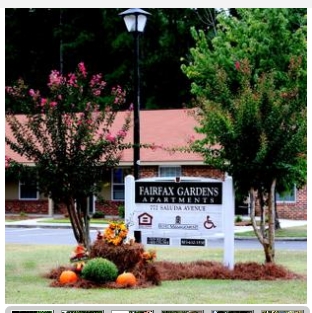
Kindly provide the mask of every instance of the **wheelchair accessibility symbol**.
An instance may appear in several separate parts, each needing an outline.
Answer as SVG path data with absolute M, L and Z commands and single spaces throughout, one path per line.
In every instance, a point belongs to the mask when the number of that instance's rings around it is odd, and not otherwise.
M 208 219 L 211 217 L 209 216 L 207 216 L 205 223 L 204 221 L 204 226 L 207 230 L 208 229 L 216 228 L 217 226 L 216 227 L 212 220 Z

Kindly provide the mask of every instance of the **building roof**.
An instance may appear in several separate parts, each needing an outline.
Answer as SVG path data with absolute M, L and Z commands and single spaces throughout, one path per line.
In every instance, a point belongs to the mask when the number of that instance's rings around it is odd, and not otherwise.
M 201 137 L 196 132 L 194 128 L 199 125 L 189 109 L 172 109 L 168 110 L 144 110 L 140 111 L 140 140 L 141 144 L 152 144 L 156 147 L 162 147 L 169 148 L 186 146 L 191 139 L 197 139 Z M 169 152 L 161 148 L 149 149 L 151 148 L 141 148 L 140 153 L 140 157 L 141 165 L 169 164 L 203 164 L 203 158 L 199 154 L 180 152 Z M 133 159 L 133 149 L 127 149 L 122 152 L 121 165 L 132 165 Z M 6 145 L 5 155 L 17 161 L 23 163 L 31 163 L 31 159 L 30 161 L 14 152 Z M 120 130 L 124 120 L 125 112 L 121 112 L 117 114 L 111 133 L 113 134 Z M 124 143 L 132 142 L 133 138 L 133 121 L 131 127 L 125 139 Z M 7 137 L 12 138 L 12 133 L 10 127 L 6 124 L 5 133 Z M 26 120 L 25 115 L 20 115 L 18 119 Z

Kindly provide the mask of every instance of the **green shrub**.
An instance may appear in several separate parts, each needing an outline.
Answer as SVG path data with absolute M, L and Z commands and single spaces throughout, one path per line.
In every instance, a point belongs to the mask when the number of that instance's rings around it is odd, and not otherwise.
M 100 211 L 96 211 L 98 212 L 93 213 L 92 218 L 96 218 L 94 219 L 99 218 L 104 218 L 105 216 L 104 212 Z
M 124 218 L 125 216 L 125 209 L 124 205 L 119 205 L 118 207 L 118 211 L 119 217 Z
M 89 260 L 83 268 L 81 273 L 82 277 L 88 280 L 101 283 L 112 281 L 113 281 L 117 278 L 118 274 L 118 270 L 116 265 L 112 262 L 107 259 L 98 257 L 90 260 Z
M 235 218 L 235 221 L 236 223 L 241 222 L 243 221 L 242 217 L 239 215 L 238 214 Z

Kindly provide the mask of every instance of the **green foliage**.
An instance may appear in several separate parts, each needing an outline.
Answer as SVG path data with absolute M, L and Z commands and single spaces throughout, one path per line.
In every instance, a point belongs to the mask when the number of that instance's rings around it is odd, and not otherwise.
M 104 212 L 100 211 L 95 211 L 97 212 L 93 213 L 92 217 L 96 219 L 97 218 L 104 218 L 105 216 Z
M 5 8 L 5 67 L 6 71 L 5 76 L 6 85 L 12 85 L 18 77 L 22 76 L 32 87 L 41 90 L 46 90 L 46 76 L 52 67 L 61 70 L 61 56 L 64 73 L 70 72 L 83 59 L 92 72 L 100 68 L 105 74 L 105 79 L 110 87 L 117 81 L 128 91 L 127 106 L 134 101 L 133 86 L 133 36 L 127 32 L 123 19 L 118 14 L 125 10 L 121 8 L 60 8 L 38 8 L 34 9 L 22 8 Z M 206 27 L 205 15 L 215 15 L 214 9 L 170 8 L 152 8 L 146 10 L 152 14 L 148 19 L 144 33 L 140 37 L 140 46 L 141 102 L 142 108 L 180 108 L 191 99 L 189 82 L 180 69 L 180 58 L 187 58 L 189 46 L 193 45 L 193 40 L 189 30 L 191 26 L 200 27 Z M 6 108 L 17 113 L 26 113 L 23 103 L 10 102 L 6 100 Z
M 110 130 L 117 112 L 118 105 L 124 101 L 124 94 L 120 87 L 114 88 L 109 96 L 111 101 L 107 102 L 107 96 L 102 94 L 106 83 L 101 79 L 100 74 L 92 76 L 89 80 L 81 62 L 79 70 L 68 79 L 55 70 L 51 72 L 49 85 L 50 89 L 49 99 L 41 96 L 39 91 L 29 90 L 30 94 L 12 94 L 8 86 L 7 91 L 13 99 L 27 97 L 32 100 L 33 109 L 38 113 L 28 115 L 24 121 L 16 115 L 7 114 L 6 119 L 11 128 L 13 135 L 12 139 L 6 136 L 6 142 L 12 150 L 32 161 L 35 162 L 40 191 L 52 197 L 55 202 L 66 202 L 70 194 L 76 199 L 80 197 L 85 197 L 94 191 L 94 184 L 101 179 L 101 174 L 105 168 L 109 168 L 117 164 L 119 160 L 119 151 L 128 146 L 121 144 L 129 128 L 130 120 L 130 110 L 125 116 L 124 123 L 117 134 L 111 134 Z
M 218 103 L 211 100 L 203 100 L 202 127 L 198 130 L 208 136 L 202 141 L 196 142 L 194 148 L 203 151 L 207 163 L 214 165 L 234 176 L 237 186 L 247 192 L 251 185 L 257 189 L 263 184 L 268 189 L 273 176 L 283 182 L 287 178 L 302 184 L 305 180 L 306 126 L 305 116 L 306 112 L 305 103 L 299 103 L 296 86 L 290 86 L 283 91 L 277 90 L 273 74 L 263 74 L 257 81 L 255 85 L 251 87 L 249 65 L 242 62 L 242 75 L 239 82 L 240 90 L 236 94 L 232 94 L 228 104 Z M 207 144 L 214 145 L 217 143 L 221 145 L 217 155 L 213 149 L 207 149 Z M 226 84 L 217 79 L 215 83 L 230 92 Z M 289 72 L 289 81 L 293 83 L 295 78 Z M 227 74 L 219 69 L 219 73 L 227 79 Z
M 274 262 L 275 217 L 274 206 L 276 182 L 280 191 L 289 189 L 291 184 L 302 185 L 306 183 L 307 161 L 307 62 L 306 9 L 237 9 L 237 17 L 221 13 L 218 17 L 219 22 L 214 38 L 210 41 L 204 31 L 197 31 L 193 28 L 192 33 L 197 45 L 190 50 L 193 59 L 187 64 L 183 64 L 182 69 L 192 82 L 192 91 L 197 97 L 200 107 L 198 118 L 201 125 L 196 130 L 204 135 L 204 139 L 196 141 L 192 146 L 193 150 L 202 154 L 208 164 L 228 173 L 233 177 L 236 190 L 240 195 L 249 194 L 251 219 L 257 236 L 264 248 L 266 262 Z M 261 212 L 261 226 L 257 228 L 255 218 L 255 200 L 259 201 Z M 265 234 L 265 205 L 267 208 L 269 231 Z
M 191 49 L 192 60 L 187 64 L 182 65 L 182 69 L 192 82 L 192 91 L 197 97 L 202 106 L 199 115 L 201 126 L 196 130 L 204 134 L 205 138 L 194 143 L 193 148 L 203 154 L 207 163 L 227 172 L 233 176 L 237 189 L 246 195 L 251 185 L 257 189 L 261 186 L 268 190 L 273 177 L 277 179 L 280 190 L 287 189 L 292 184 L 303 185 L 306 180 L 306 133 L 307 129 L 306 114 L 307 87 L 306 82 L 307 47 L 306 42 L 306 9 L 237 9 L 238 17 L 233 17 L 220 13 L 216 34 L 211 43 L 205 32 L 192 29 L 192 33 L 197 45 Z
M 17 86 L 6 86 L 7 95 L 13 100 L 27 99 L 31 113 L 25 116 L 6 114 L 7 125 L 11 128 L 12 135 L 7 133 L 5 139 L 7 145 L 17 154 L 34 163 L 34 167 L 26 167 L 6 158 L 6 168 L 9 175 L 19 174 L 15 178 L 23 177 L 27 174 L 31 179 L 37 178 L 39 191 L 52 198 L 55 203 L 64 203 L 67 207 L 77 242 L 83 242 L 88 247 L 88 221 L 86 199 L 90 194 L 95 194 L 105 172 L 118 164 L 121 150 L 132 147 L 123 143 L 130 125 L 131 117 L 131 111 L 120 112 L 122 121 L 119 129 L 113 134 L 111 129 L 118 111 L 125 100 L 125 93 L 120 86 L 113 87 L 109 92 L 101 74 L 90 75 L 81 61 L 76 72 L 63 75 L 55 70 L 50 73 L 48 86 L 49 90 L 48 96 L 43 96 L 40 91 Z
M 85 266 L 83 268 L 82 273 L 82 277 L 88 280 L 89 280 L 101 283 L 112 281 L 113 281 L 117 278 L 118 274 L 118 269 L 116 265 L 112 262 L 107 259 L 101 258 L 94 258 L 90 260 L 89 260 Z
M 241 216 L 240 215 L 236 215 L 238 216 L 235 216 L 235 222 L 237 223 L 238 222 L 242 222 L 243 220 Z
M 118 213 L 119 217 L 124 218 L 125 216 L 125 209 L 124 205 L 119 205 L 118 208 Z

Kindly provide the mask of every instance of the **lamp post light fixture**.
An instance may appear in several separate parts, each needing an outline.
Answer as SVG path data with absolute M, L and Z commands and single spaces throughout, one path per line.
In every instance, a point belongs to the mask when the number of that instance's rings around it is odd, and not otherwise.
M 150 13 L 138 8 L 130 9 L 118 14 L 123 17 L 128 31 L 129 32 L 133 33 L 134 41 L 134 106 L 133 111 L 134 109 L 133 151 L 133 156 L 134 178 L 137 179 L 139 178 L 140 162 L 140 82 L 139 59 L 139 36 L 144 30 L 146 24 L 147 18 L 150 14 Z

